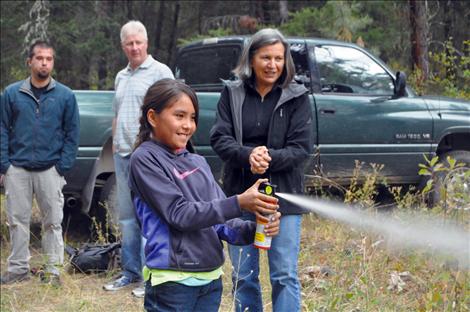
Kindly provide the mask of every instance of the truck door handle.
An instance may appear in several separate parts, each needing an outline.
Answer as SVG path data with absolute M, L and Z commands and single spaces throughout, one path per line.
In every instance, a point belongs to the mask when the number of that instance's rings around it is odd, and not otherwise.
M 323 114 L 335 114 L 336 110 L 334 109 L 320 109 L 320 113 Z

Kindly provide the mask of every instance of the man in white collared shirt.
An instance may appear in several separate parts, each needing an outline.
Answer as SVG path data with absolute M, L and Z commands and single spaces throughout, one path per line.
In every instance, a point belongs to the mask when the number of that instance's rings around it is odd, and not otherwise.
M 136 217 L 128 185 L 129 165 L 129 160 L 139 128 L 139 119 L 141 106 L 145 95 L 149 87 L 158 80 L 165 78 L 175 79 L 170 69 L 164 64 L 157 61 L 147 53 L 148 45 L 147 33 L 144 25 L 138 21 L 130 21 L 121 28 L 120 36 L 122 48 L 127 57 L 129 62 L 127 66 L 117 74 L 115 81 L 115 96 L 113 104 L 115 115 L 113 122 L 113 150 L 117 190 L 117 206 L 121 236 L 121 252 L 122 272 L 120 277 L 108 284 L 104 285 L 104 289 L 109 291 L 118 290 L 135 283 L 140 283 L 142 279 L 143 254 L 142 241 L 139 224 Z M 137 288 L 132 293 L 140 297 L 144 295 L 143 284 L 136 284 Z

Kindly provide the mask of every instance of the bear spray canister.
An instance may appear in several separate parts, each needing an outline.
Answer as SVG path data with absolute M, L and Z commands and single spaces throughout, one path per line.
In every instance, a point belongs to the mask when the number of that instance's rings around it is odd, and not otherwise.
M 256 229 L 254 243 L 254 247 L 267 250 L 270 249 L 272 237 L 266 235 L 264 232 L 265 227 L 271 220 L 270 216 L 268 216 L 270 220 L 269 222 L 264 221 L 257 219 Z M 259 185 L 258 191 L 264 194 L 274 197 L 275 193 L 275 188 L 276 186 L 269 183 L 263 183 Z

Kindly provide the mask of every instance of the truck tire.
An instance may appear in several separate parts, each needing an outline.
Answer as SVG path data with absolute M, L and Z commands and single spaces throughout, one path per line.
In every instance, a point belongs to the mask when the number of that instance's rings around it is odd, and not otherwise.
M 449 168 L 449 164 L 447 160 L 448 156 L 456 161 L 456 164 L 463 163 L 463 167 L 458 167 L 452 170 L 437 172 L 434 176 L 434 187 L 430 193 L 429 200 L 431 208 L 441 203 L 443 208 L 447 209 L 462 208 L 470 205 L 470 151 L 460 150 L 448 152 L 440 156 L 439 163 L 443 164 L 445 167 Z
M 106 225 L 113 231 L 118 228 L 118 221 L 117 198 L 116 179 L 115 174 L 111 174 L 106 181 L 104 185 L 101 190 L 98 204 L 100 213 L 101 222 L 106 221 L 110 224 Z

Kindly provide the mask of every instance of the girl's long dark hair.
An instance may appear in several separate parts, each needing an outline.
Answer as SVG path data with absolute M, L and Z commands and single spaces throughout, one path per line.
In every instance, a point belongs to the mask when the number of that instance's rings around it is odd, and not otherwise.
M 152 131 L 152 127 L 147 119 L 147 114 L 149 109 L 153 109 L 158 115 L 166 108 L 185 94 L 190 98 L 193 104 L 195 112 L 195 121 L 197 126 L 199 113 L 199 105 L 197 97 L 194 91 L 187 85 L 180 81 L 172 79 L 166 78 L 155 82 L 148 90 L 144 98 L 143 104 L 141 108 L 142 114 L 140 118 L 140 126 L 136 141 L 134 145 L 134 149 L 144 142 L 150 140 Z M 192 152 L 192 147 L 189 143 L 188 150 Z

